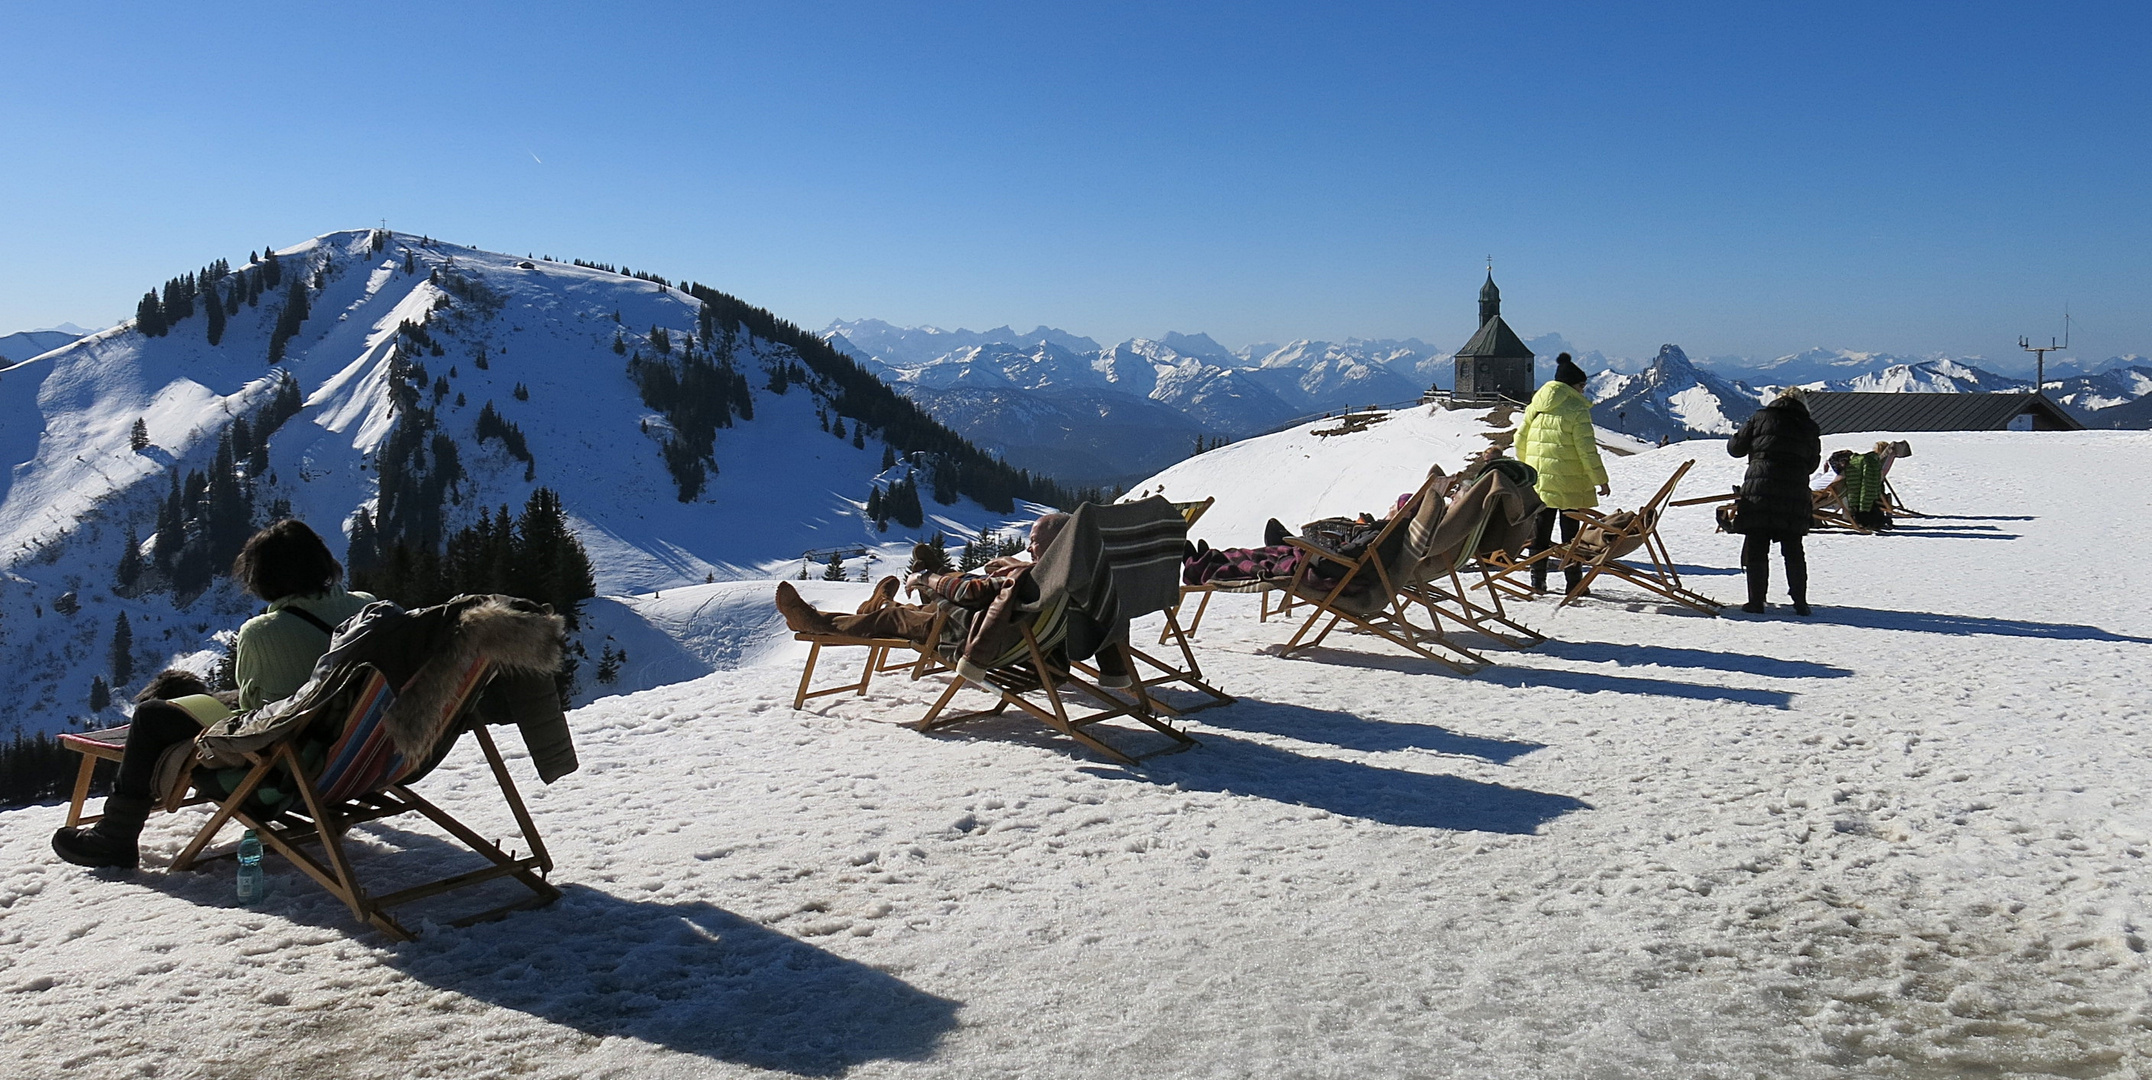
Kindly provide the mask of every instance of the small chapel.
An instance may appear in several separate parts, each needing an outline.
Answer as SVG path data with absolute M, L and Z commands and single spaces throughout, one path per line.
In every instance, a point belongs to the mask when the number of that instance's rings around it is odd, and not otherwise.
M 1500 294 L 1490 271 L 1479 295 L 1479 329 L 1455 354 L 1455 379 L 1452 401 L 1492 401 L 1504 399 L 1519 403 L 1529 401 L 1534 391 L 1534 354 L 1504 321 L 1500 313 Z

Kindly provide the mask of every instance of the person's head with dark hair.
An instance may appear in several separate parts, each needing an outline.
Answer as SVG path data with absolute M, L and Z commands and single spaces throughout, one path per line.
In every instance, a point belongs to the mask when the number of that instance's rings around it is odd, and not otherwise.
M 232 574 L 247 592 L 272 603 L 289 597 L 314 595 L 327 592 L 337 584 L 343 570 L 322 539 L 307 524 L 286 518 L 260 530 L 247 541 L 232 565 Z
M 1587 381 L 1587 375 L 1573 360 L 1569 353 L 1563 352 L 1557 355 L 1555 375 L 1557 381 L 1581 388 Z

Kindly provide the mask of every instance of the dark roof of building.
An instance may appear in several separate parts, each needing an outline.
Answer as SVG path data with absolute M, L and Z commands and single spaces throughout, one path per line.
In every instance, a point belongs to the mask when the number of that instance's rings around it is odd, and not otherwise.
M 1501 317 L 1497 316 L 1488 320 L 1478 331 L 1455 355 L 1460 358 L 1509 358 L 1532 359 L 1535 355 L 1507 325 Z
M 2085 426 L 2044 396 L 2028 393 L 1819 392 L 1811 392 L 1805 402 L 1822 433 L 2005 430 L 2014 418 L 2029 412 L 2039 430 L 2077 430 Z
M 1492 280 L 1490 267 L 1486 281 L 1480 293 L 1480 298 L 1483 302 L 1488 301 L 1499 301 L 1500 296 L 1498 287 Z

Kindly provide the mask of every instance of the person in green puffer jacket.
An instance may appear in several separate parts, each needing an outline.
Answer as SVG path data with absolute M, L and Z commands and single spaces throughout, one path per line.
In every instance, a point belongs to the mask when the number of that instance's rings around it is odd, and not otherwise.
M 1864 528 L 1874 531 L 1887 531 L 1893 528 L 1893 522 L 1879 504 L 1883 495 L 1884 463 L 1883 451 L 1889 448 L 1889 443 L 1878 443 L 1879 451 L 1853 454 L 1847 461 L 1843 474 L 1842 489 L 1843 499 L 1854 521 Z
M 1565 351 L 1558 355 L 1555 378 L 1542 386 L 1524 412 L 1514 437 L 1514 457 L 1537 471 L 1536 490 L 1544 506 L 1536 523 L 1533 555 L 1549 548 L 1557 521 L 1565 544 L 1575 539 L 1581 524 L 1561 511 L 1597 506 L 1597 497 L 1612 494 L 1598 448 L 1589 400 L 1583 395 L 1586 375 Z M 1535 591 L 1545 591 L 1546 561 L 1533 564 L 1532 585 Z M 1564 566 L 1569 591 L 1574 591 L 1581 581 L 1582 566 Z

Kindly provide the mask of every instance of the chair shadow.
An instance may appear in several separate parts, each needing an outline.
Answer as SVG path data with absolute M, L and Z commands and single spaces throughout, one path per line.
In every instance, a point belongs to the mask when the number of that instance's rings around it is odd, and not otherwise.
M 961 1003 L 930 994 L 862 963 L 836 955 L 706 902 L 636 902 L 573 883 L 562 886 L 563 898 L 546 908 L 463 930 L 444 948 L 421 942 L 397 948 L 391 963 L 419 981 L 603 1038 L 622 1035 L 709 1059 L 813 1077 L 837 1076 L 869 1061 L 924 1061 L 955 1026 Z
M 2152 639 L 2119 634 L 2091 626 L 1924 612 L 1832 606 L 1818 606 L 1813 621 L 1870 629 L 1903 630 L 1959 636 L 1973 634 L 2063 640 L 2079 640 L 2152 644 Z
M 1741 576 L 1746 572 L 1739 567 L 1711 567 L 1683 564 L 1676 564 L 1673 569 L 1683 577 L 1698 576 L 1702 577 L 1719 576 Z
M 1996 531 L 1979 531 L 1996 528 L 1992 526 L 1928 528 L 1900 524 L 1894 528 L 1874 535 L 1922 538 L 2014 541 L 2021 538 L 2021 534 Z
M 1919 520 L 1968 521 L 2028 521 L 2037 520 L 2036 516 L 2030 515 L 1964 515 L 1921 514 L 1917 515 L 1906 515 L 1904 519 Z
M 1284 804 L 1304 806 L 1343 816 L 1403 827 L 1534 835 L 1546 823 L 1571 812 L 1594 808 L 1581 799 L 1450 776 L 1383 768 L 1354 762 L 1299 755 L 1278 747 L 1204 731 L 1199 750 L 1146 760 L 1134 768 L 1088 765 L 1078 770 L 1096 776 L 1174 785 L 1181 789 L 1248 795 Z
M 1204 727 L 1270 734 L 1366 752 L 1382 752 L 1411 749 L 1478 758 L 1501 765 L 1545 746 L 1539 743 L 1474 736 L 1451 731 L 1434 724 L 1370 720 L 1353 714 L 1243 697 L 1230 707 L 1208 710 L 1195 717 Z
M 1552 668 L 1512 667 L 1490 667 L 1477 676 L 1479 680 L 1516 688 L 1549 687 L 1584 693 L 1606 692 L 1710 701 L 1732 701 L 1779 709 L 1789 708 L 1794 693 L 1789 691 L 1755 688 L 1729 687 L 1664 679 L 1609 675 Z
M 1761 655 L 1650 645 L 1557 640 L 1551 639 L 1533 649 L 1538 653 L 1580 662 L 1613 662 L 1617 664 L 1699 668 L 1777 678 L 1843 678 L 1855 674 L 1851 669 L 1813 661 L 1791 660 Z
M 421 923 L 419 913 L 399 909 L 398 917 L 423 934 L 416 942 L 389 942 L 352 917 L 348 909 L 282 858 L 271 855 L 269 893 L 256 912 L 377 942 L 387 963 L 420 982 L 600 1038 L 623 1036 L 708 1059 L 811 1077 L 835 1077 L 869 1061 L 924 1061 L 956 1026 L 961 1003 L 928 993 L 863 963 L 841 957 L 703 901 L 667 903 L 624 899 L 582 884 L 555 882 L 564 895 L 550 906 L 463 928 Z M 433 835 L 370 824 L 359 830 L 397 849 L 355 860 L 370 888 L 394 887 L 393 874 L 366 872 L 375 861 L 439 873 L 475 856 Z M 231 862 L 210 863 L 203 873 L 143 873 L 133 880 L 207 907 L 232 905 Z M 475 903 L 467 897 L 441 918 L 512 898 L 506 889 Z

